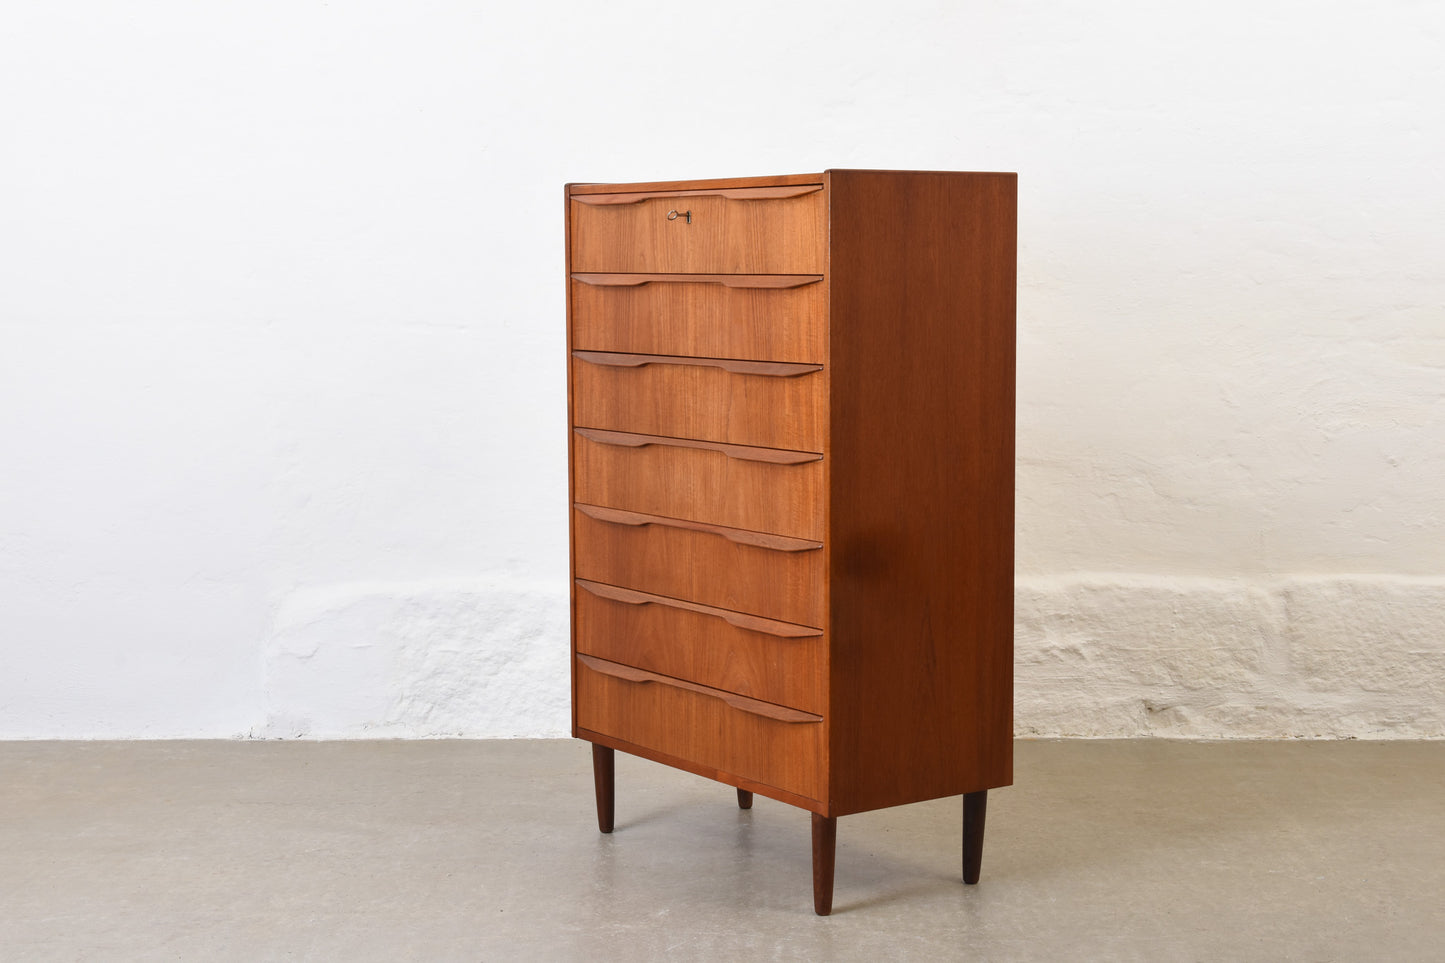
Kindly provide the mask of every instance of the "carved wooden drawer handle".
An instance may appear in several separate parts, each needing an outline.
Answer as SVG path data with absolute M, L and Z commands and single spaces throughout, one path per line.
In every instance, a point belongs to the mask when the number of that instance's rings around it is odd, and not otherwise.
M 822 281 L 823 275 L 742 275 L 615 273 L 594 273 L 580 272 L 571 274 L 572 279 L 591 286 L 614 287 L 633 287 L 655 282 L 706 284 L 719 284 L 730 288 L 753 289 L 788 289 L 802 287 Z
M 637 527 L 652 525 L 688 530 L 721 536 L 735 543 L 786 552 L 798 552 L 818 550 L 823 547 L 823 542 L 732 528 L 687 520 L 627 511 L 599 506 L 578 503 L 573 506 L 587 516 L 606 523 Z
M 594 442 L 616 446 L 640 448 L 654 445 L 714 451 L 735 459 L 782 465 L 799 465 L 823 460 L 823 454 L 783 449 L 775 449 L 615 431 L 578 427 L 573 430 L 578 434 Z
M 729 200 L 769 200 L 794 198 L 822 191 L 822 184 L 799 185 L 755 188 L 706 189 L 686 191 L 636 192 L 593 194 L 576 193 L 571 195 L 572 200 L 587 206 L 611 206 L 636 204 L 659 198 L 706 197 L 719 197 Z
M 623 367 L 641 367 L 654 364 L 689 366 L 714 367 L 735 374 L 790 378 L 823 370 L 823 366 L 815 364 L 749 361 L 739 360 L 589 351 L 576 350 L 572 352 L 573 357 L 595 365 Z
M 574 581 L 581 588 L 598 597 L 633 605 L 657 604 L 722 619 L 738 628 L 784 638 L 808 638 L 824 635 L 822 630 L 686 601 L 578 578 Z
M 724 701 L 731 707 L 740 711 L 786 723 L 821 723 L 821 716 L 674 678 L 579 653 L 576 658 L 589 668 L 600 674 L 631 683 L 654 683 L 689 691 Z

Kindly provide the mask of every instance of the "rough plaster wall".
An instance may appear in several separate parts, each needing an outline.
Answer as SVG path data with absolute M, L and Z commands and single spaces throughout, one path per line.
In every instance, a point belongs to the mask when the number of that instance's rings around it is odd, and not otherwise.
M 1445 731 L 1445 579 L 1300 577 L 1271 580 L 1099 576 L 1022 579 L 1017 596 L 1017 650 L 1016 731 L 1023 736 L 1171 736 L 1201 738 L 1273 738 L 1288 737 L 1437 738 Z
M 569 671 L 567 592 L 563 582 L 532 584 L 492 579 L 414 584 L 350 584 L 294 593 L 282 604 L 264 654 L 267 718 L 251 735 L 272 737 L 311 736 L 426 737 L 472 735 L 479 731 L 495 736 L 557 736 L 569 733 L 568 688 L 538 681 L 566 679 Z M 327 679 L 346 679 L 347 685 L 327 685 Z
M 734 3 L 726 13 L 692 4 L 251 3 L 113 5 L 84 0 L 10 10 L 0 49 L 0 717 L 0 737 L 540 735 L 567 730 L 561 186 L 567 180 L 652 179 L 870 167 L 1017 170 L 1020 174 L 1018 728 L 1023 734 L 1231 736 L 1445 736 L 1445 554 L 1438 481 L 1445 473 L 1445 196 L 1445 7 L 1404 0 L 1357 6 L 1264 0 L 1189 7 L 1161 4 Z

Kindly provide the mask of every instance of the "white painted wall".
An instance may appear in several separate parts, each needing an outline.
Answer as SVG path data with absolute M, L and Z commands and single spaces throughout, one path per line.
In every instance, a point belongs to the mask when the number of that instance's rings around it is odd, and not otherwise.
M 1088 735 L 1445 735 L 1445 271 L 1445 6 L 1418 2 L 1032 3 L 443 3 L 78 3 L 7 7 L 0 65 L 0 737 L 541 735 L 566 731 L 562 183 L 878 167 L 1017 170 L 1020 174 L 1019 731 Z

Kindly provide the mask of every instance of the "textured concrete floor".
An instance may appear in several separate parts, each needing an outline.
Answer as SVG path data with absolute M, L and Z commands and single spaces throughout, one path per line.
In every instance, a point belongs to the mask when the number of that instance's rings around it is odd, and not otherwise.
M 1016 787 L 991 794 L 982 883 L 960 884 L 958 799 L 840 819 L 834 916 L 820 919 L 811 912 L 808 815 L 759 796 L 752 812 L 739 811 L 730 788 L 618 754 L 617 832 L 606 838 L 595 831 L 587 747 L 573 741 L 314 742 L 0 743 L 0 960 L 420 960 L 805 959 L 1442 960 L 1445 952 L 1445 743 L 1020 742 Z

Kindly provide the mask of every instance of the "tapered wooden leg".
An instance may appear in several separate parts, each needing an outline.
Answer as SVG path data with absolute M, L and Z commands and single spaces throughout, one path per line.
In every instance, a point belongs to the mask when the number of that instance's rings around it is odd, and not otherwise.
M 963 810 L 962 878 L 965 884 L 975 884 L 979 881 L 984 836 L 987 796 L 987 790 L 964 794 Z
M 753 792 L 738 788 L 737 795 L 739 809 L 748 810 L 752 809 L 753 799 Z
M 613 832 L 614 822 L 615 777 L 615 754 L 614 749 L 593 743 L 592 748 L 594 778 L 598 823 L 600 832 L 606 834 Z
M 836 839 L 836 817 L 826 817 L 813 813 L 812 821 L 813 886 L 815 913 L 825 917 L 831 913 L 833 894 Z

